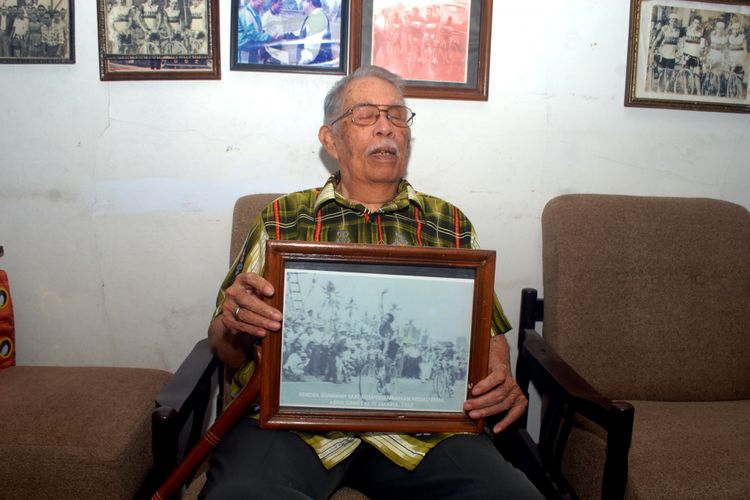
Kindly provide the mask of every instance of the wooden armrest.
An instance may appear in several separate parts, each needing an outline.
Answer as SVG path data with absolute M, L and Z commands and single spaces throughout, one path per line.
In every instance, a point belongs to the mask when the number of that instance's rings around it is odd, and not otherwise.
M 209 405 L 214 388 L 221 388 L 223 373 L 221 362 L 212 355 L 207 338 L 197 343 L 162 391 L 157 396 L 155 402 L 156 407 L 152 414 L 152 448 L 154 460 L 154 466 L 148 481 L 150 489 L 155 490 L 181 461 L 186 452 L 191 449 L 200 438 L 205 430 L 205 423 L 210 413 Z M 218 401 L 217 408 L 222 403 Z
M 180 412 L 190 403 L 190 399 L 197 387 L 210 381 L 212 376 L 219 366 L 219 360 L 212 355 L 207 338 L 197 342 L 188 356 L 181 364 L 173 376 L 162 391 L 156 397 L 157 408 L 168 408 Z
M 607 433 L 607 456 L 604 468 L 603 498 L 623 498 L 627 481 L 628 465 L 627 458 L 631 442 L 634 412 L 633 406 L 626 402 L 611 401 L 596 390 L 553 350 L 538 332 L 526 328 L 524 342 L 519 355 L 527 365 L 529 377 L 541 394 L 547 398 L 547 406 L 542 422 L 537 453 L 542 465 L 559 489 L 565 489 L 566 485 L 561 470 L 562 457 L 575 414 L 581 415 L 602 427 Z

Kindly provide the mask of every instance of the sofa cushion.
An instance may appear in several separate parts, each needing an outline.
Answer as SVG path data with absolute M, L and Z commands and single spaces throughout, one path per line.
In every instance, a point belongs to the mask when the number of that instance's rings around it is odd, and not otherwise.
M 629 458 L 629 475 L 626 499 L 679 498 L 684 500 L 718 498 L 726 500 L 747 498 L 750 487 L 750 421 L 750 400 L 715 402 L 667 402 L 639 401 L 631 402 L 635 409 L 634 433 Z M 571 436 L 563 468 L 575 490 L 582 499 L 601 497 L 601 477 L 606 437 L 589 422 L 579 422 Z
M 161 370 L 129 368 L 17 366 L 0 372 L 0 420 L 3 424 L 3 431 L 0 435 L 0 483 L 3 493 L 14 499 L 36 498 L 76 499 L 85 498 L 132 499 L 152 464 L 151 443 L 151 415 L 156 395 L 172 374 Z

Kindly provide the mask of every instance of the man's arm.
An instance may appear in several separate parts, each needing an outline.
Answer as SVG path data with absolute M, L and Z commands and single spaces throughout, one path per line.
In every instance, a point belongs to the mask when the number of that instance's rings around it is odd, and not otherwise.
M 474 419 L 485 418 L 507 410 L 507 414 L 493 428 L 493 433 L 499 433 L 523 415 L 528 403 L 526 398 L 512 375 L 510 365 L 510 350 L 504 335 L 496 335 L 490 339 L 490 344 L 488 366 L 488 375 L 474 386 L 471 391 L 473 397 L 464 403 L 464 410 L 468 413 L 469 417 Z
M 238 29 L 239 34 L 238 47 L 242 50 L 251 50 L 260 46 L 260 45 L 280 38 L 281 37 L 273 37 L 267 33 L 259 32 L 256 25 L 252 20 L 248 20 L 244 15 L 240 15 L 238 20 L 239 24 Z

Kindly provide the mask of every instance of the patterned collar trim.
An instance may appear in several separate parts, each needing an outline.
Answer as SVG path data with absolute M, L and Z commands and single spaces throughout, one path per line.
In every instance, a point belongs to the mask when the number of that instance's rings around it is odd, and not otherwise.
M 340 179 L 340 173 L 338 172 L 327 179 L 325 184 L 320 190 L 313 208 L 315 212 L 325 204 L 329 202 L 334 202 L 352 209 L 366 213 L 370 211 L 359 203 L 355 203 L 345 198 L 337 192 L 336 187 Z M 425 211 L 420 199 L 416 192 L 408 181 L 405 178 L 400 181 L 397 194 L 395 198 L 389 202 L 385 203 L 377 212 L 388 213 L 397 211 L 406 207 L 409 203 L 413 203 L 417 205 L 421 211 Z

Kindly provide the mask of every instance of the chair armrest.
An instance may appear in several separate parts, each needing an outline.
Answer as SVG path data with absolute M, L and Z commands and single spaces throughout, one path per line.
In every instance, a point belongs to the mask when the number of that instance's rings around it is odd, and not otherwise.
M 560 490 L 566 489 L 567 485 L 561 471 L 562 458 L 575 415 L 581 415 L 602 427 L 607 433 L 607 455 L 604 469 L 603 498 L 624 498 L 628 469 L 628 454 L 631 442 L 634 412 L 632 405 L 626 402 L 613 402 L 598 392 L 551 348 L 539 333 L 532 329 L 526 329 L 524 342 L 519 353 L 519 360 L 526 365 L 530 379 L 545 398 L 547 406 L 543 418 L 536 453 L 543 467 Z
M 212 355 L 207 338 L 197 343 L 164 388 L 156 397 L 154 410 L 152 414 L 152 446 L 154 465 L 149 480 L 150 488 L 154 491 L 180 462 L 184 456 L 200 438 L 206 429 L 206 423 L 211 414 L 210 402 L 215 391 L 219 391 L 218 409 L 221 404 L 223 365 Z
M 218 359 L 214 357 L 210 350 L 208 338 L 199 341 L 178 368 L 173 376 L 161 392 L 156 397 L 157 408 L 165 408 L 174 409 L 178 413 L 190 403 L 190 399 L 199 384 L 209 381 L 219 364 Z

